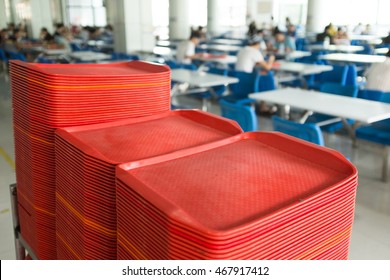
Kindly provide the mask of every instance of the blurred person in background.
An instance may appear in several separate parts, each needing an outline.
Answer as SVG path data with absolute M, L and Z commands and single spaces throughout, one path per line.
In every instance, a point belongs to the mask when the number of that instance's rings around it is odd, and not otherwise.
M 372 65 L 365 71 L 364 75 L 366 78 L 367 83 L 366 84 L 365 88 L 368 89 L 373 90 L 377 90 L 390 93 L 390 50 L 389 50 L 386 55 L 386 60 L 382 63 L 376 63 Z
M 196 47 L 200 42 L 202 38 L 202 36 L 198 31 L 194 31 L 190 36 L 189 40 L 186 40 L 179 43 L 177 47 L 176 58 L 176 59 L 179 63 L 190 64 L 192 63 L 192 59 L 202 55 L 203 54 L 197 54 L 195 53 Z

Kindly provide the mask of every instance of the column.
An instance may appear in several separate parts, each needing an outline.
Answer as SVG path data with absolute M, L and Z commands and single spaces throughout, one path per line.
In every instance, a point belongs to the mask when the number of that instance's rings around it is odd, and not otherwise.
M 31 18 L 29 24 L 28 23 L 29 32 L 33 38 L 38 38 L 42 27 L 46 27 L 51 34 L 53 31 L 53 23 L 50 6 L 50 0 L 30 0 L 31 16 Z
M 152 0 L 119 0 L 115 1 L 107 1 L 109 18 L 112 22 L 114 30 L 114 47 L 115 51 L 120 52 L 129 53 L 137 51 L 152 51 L 155 44 L 155 40 L 153 34 L 152 9 Z
M 220 31 L 221 33 L 221 24 L 219 19 L 218 6 L 220 5 L 220 1 L 218 0 L 208 0 L 207 5 L 207 16 L 208 14 L 207 29 L 208 33 L 212 35 L 217 35 Z
M 5 2 L 4 0 L 0 0 L 0 29 L 6 28 L 7 26 L 7 19 L 5 6 Z
M 189 21 L 190 9 L 189 0 L 169 0 L 169 35 L 170 39 L 178 39 L 182 40 L 184 39 L 188 39 L 190 35 L 190 30 L 191 26 Z
M 330 3 L 324 0 L 308 0 L 308 9 L 307 16 L 306 31 L 309 32 L 322 32 L 327 24 L 329 24 L 329 15 L 328 11 L 331 6 L 332 10 L 334 6 L 329 4 Z

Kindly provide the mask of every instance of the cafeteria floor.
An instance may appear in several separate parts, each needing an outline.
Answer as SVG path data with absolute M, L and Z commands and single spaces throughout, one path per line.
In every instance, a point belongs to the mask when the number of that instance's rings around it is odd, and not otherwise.
M 356 165 L 359 171 L 359 184 L 357 194 L 356 208 L 349 259 L 390 259 L 390 183 L 384 183 L 380 181 L 381 169 L 382 164 L 381 147 L 367 142 L 358 142 L 358 148 L 352 149 L 350 139 L 344 136 L 336 135 L 329 135 L 325 138 L 327 146 L 340 151 Z M 9 82 L 5 81 L 4 76 L 0 75 L 0 259 L 15 259 L 9 189 L 9 185 L 15 182 L 13 138 L 11 104 Z M 200 108 L 200 101 L 180 95 L 178 102 L 196 108 Z M 269 118 L 259 117 L 259 130 L 271 130 L 271 123 Z M 217 105 L 213 103 L 211 111 L 217 114 L 221 113 Z

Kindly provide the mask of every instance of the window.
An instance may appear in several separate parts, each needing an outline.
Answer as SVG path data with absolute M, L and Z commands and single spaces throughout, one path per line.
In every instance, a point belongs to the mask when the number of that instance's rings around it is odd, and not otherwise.
M 89 26 L 105 26 L 107 23 L 106 13 L 106 9 L 103 4 L 103 0 L 67 0 L 67 12 L 70 24 L 74 25 Z

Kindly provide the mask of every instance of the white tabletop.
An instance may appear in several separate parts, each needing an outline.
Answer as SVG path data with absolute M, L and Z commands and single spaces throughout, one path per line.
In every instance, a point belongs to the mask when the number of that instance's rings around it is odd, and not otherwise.
M 233 45 L 242 46 L 243 42 L 242 40 L 232 39 L 212 39 L 208 42 L 211 44 L 216 44 L 229 45 Z
M 377 48 L 374 50 L 375 54 L 380 55 L 386 55 L 389 50 L 389 48 L 384 47 L 382 48 Z
M 351 40 L 364 41 L 365 41 L 370 44 L 381 44 L 382 42 L 381 36 L 377 35 L 361 35 L 353 34 L 349 36 Z
M 232 64 L 237 62 L 237 56 L 227 55 L 220 56 L 216 55 L 215 56 L 211 55 L 212 56 L 201 56 L 194 59 L 206 62 L 212 62 L 222 64 L 224 65 L 228 64 Z
M 43 52 L 44 54 L 49 55 L 59 55 L 68 54 L 69 52 L 69 50 L 65 49 L 44 49 Z
M 331 115 L 338 117 L 352 119 L 364 123 L 371 123 L 389 118 L 390 118 L 390 104 L 356 98 L 342 96 L 295 88 L 285 88 L 281 89 L 259 93 L 250 94 L 249 97 L 256 100 L 270 102 L 285 105 L 289 105 L 301 109 Z
M 171 41 L 159 40 L 161 41 L 157 41 L 156 45 L 162 47 L 176 48 L 179 43 L 178 41 Z
M 237 46 L 226 45 L 212 44 L 201 44 L 203 45 L 199 45 L 197 48 L 205 50 L 211 50 L 223 52 L 234 52 L 238 51 L 243 47 Z
M 191 86 L 198 87 L 209 87 L 221 85 L 225 85 L 240 82 L 237 78 L 207 73 L 206 72 L 194 71 L 183 69 L 173 69 L 171 72 L 171 80 L 175 82 L 187 83 Z
M 324 50 L 325 51 L 344 52 L 348 53 L 361 51 L 365 50 L 363 46 L 344 45 L 330 45 L 326 46 L 322 45 L 310 45 L 308 46 L 309 50 L 313 51 L 315 50 L 320 51 Z
M 104 60 L 112 58 L 112 56 L 108 54 L 95 52 L 89 51 L 76 51 L 78 52 L 73 52 L 69 54 L 70 57 L 84 62 Z
M 172 48 L 164 47 L 160 47 L 158 46 L 153 48 L 153 54 L 163 56 L 174 56 L 176 54 L 176 50 L 170 49 Z
M 307 64 L 303 63 L 291 62 L 280 60 L 282 61 L 277 61 L 274 65 L 272 69 L 275 71 L 280 71 L 292 73 L 302 75 L 306 75 L 317 74 L 328 71 L 330 71 L 334 68 L 330 65 L 325 65 Z
M 331 53 L 333 54 L 328 54 L 319 56 L 319 59 L 335 61 L 341 62 L 354 63 L 369 63 L 367 64 L 374 63 L 381 63 L 385 61 L 386 60 L 385 56 L 372 55 L 358 54 L 351 54 L 335 53 Z
M 287 54 L 286 55 L 286 59 L 291 60 L 298 59 L 312 55 L 311 54 L 311 52 L 305 51 L 294 51 L 292 52 L 291 52 Z

